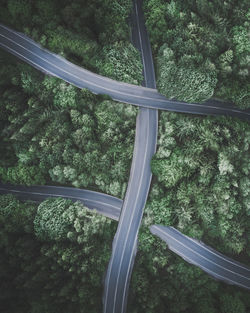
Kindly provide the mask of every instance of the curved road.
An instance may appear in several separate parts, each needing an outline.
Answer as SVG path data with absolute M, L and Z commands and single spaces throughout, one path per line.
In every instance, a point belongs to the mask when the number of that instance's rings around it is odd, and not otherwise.
M 141 108 L 137 117 L 136 128 L 136 132 L 133 157 L 130 175 L 127 189 L 118 226 L 116 234 L 113 243 L 111 258 L 108 267 L 105 280 L 103 300 L 104 313 L 122 313 L 126 311 L 127 299 L 130 279 L 137 250 L 138 233 L 151 182 L 152 175 L 150 165 L 151 159 L 156 150 L 158 123 L 158 111 L 145 108 Z M 135 45 L 141 53 L 143 67 L 144 81 L 145 87 L 155 88 L 155 80 L 154 69 L 150 45 L 143 19 L 141 1 L 135 0 L 132 21 L 133 25 L 132 39 Z
M 64 198 L 82 202 L 84 205 L 90 209 L 95 209 L 99 213 L 114 220 L 118 221 L 123 201 L 115 197 L 105 194 L 97 192 L 81 189 L 67 187 L 47 186 L 15 186 L 7 184 L 0 184 L 0 194 L 8 194 L 10 193 L 15 195 L 21 200 L 31 200 L 41 202 L 46 199 L 50 197 L 60 197 Z
M 221 280 L 227 283 L 239 286 L 250 290 L 250 269 L 236 261 L 227 257 L 201 242 L 182 234 L 182 233 L 172 227 L 167 227 L 160 225 L 154 225 L 150 227 L 151 233 L 157 236 L 166 242 L 170 250 L 171 250 L 180 256 L 186 261 L 199 267 L 210 275 L 216 279 Z
M 163 95 L 159 94 L 157 90 L 134 85 L 120 82 L 98 75 L 86 70 L 43 48 L 25 35 L 0 24 L 0 47 L 6 50 L 26 62 L 38 69 L 46 73 L 60 78 L 80 88 L 87 88 L 97 94 L 107 94 L 115 100 L 144 107 L 171 111 L 195 114 L 209 115 L 228 115 L 250 120 L 250 111 L 244 111 L 233 107 L 224 102 L 216 100 L 209 100 L 202 104 L 184 102 L 166 99 Z
M 128 187 L 123 206 L 116 235 L 113 242 L 113 250 L 106 277 L 104 297 L 104 313 L 111 313 L 125 312 L 129 282 L 137 248 L 137 236 L 151 180 L 150 161 L 156 147 L 157 127 L 157 110 L 151 109 L 158 109 L 195 114 L 229 115 L 250 120 L 250 111 L 245 111 L 234 108 L 223 102 L 211 99 L 203 104 L 187 103 L 180 101 L 169 100 L 157 92 L 155 85 L 153 65 L 149 41 L 143 21 L 141 10 L 141 0 L 137 0 L 134 4 L 135 14 L 133 18 L 134 27 L 133 32 L 133 41 L 141 52 L 144 71 L 145 84 L 147 88 L 114 81 L 83 69 L 56 55 L 42 48 L 32 40 L 23 34 L 14 31 L 0 24 L 0 47 L 6 50 L 45 73 L 58 77 L 80 88 L 87 88 L 98 94 L 107 94 L 115 100 L 136 105 L 143 107 L 140 111 L 137 118 L 136 134 L 133 159 Z M 155 225 L 151 227 L 151 232 L 166 241 L 170 248 L 189 262 L 198 266 L 217 279 L 246 288 L 250 290 L 250 269 L 239 263 L 222 255 L 204 244 L 182 234 L 173 228 Z M 19 198 L 40 201 L 49 197 L 62 197 L 81 201 L 90 208 L 96 208 L 101 214 L 118 220 L 122 201 L 114 197 L 91 191 L 65 187 L 46 186 L 16 187 L 0 184 L 0 193 L 12 193 L 17 194 Z

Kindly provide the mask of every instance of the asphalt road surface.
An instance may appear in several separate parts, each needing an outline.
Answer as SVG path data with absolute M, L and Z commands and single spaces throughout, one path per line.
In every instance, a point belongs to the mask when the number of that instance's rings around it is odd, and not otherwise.
M 7 184 L 0 184 L 0 194 L 8 194 L 10 193 L 16 195 L 18 199 L 23 200 L 32 200 L 37 202 L 41 202 L 48 198 L 53 197 L 57 198 L 58 197 L 69 199 L 73 201 L 81 201 L 84 205 L 90 209 L 95 209 L 99 213 L 105 216 L 118 221 L 123 201 L 115 197 L 105 194 L 93 191 L 81 189 L 67 187 L 47 186 L 15 186 Z
M 136 127 L 136 134 L 133 157 L 129 181 L 116 234 L 113 242 L 111 258 L 107 270 L 104 288 L 103 303 L 104 313 L 121 313 L 126 312 L 127 301 L 130 279 L 137 250 L 138 232 L 143 214 L 143 210 L 147 199 L 152 177 L 150 165 L 150 161 L 156 150 L 158 123 L 158 111 L 153 109 L 144 108 L 140 108 L 137 118 Z M 150 45 L 143 19 L 141 1 L 135 0 L 132 21 L 132 40 L 134 44 L 140 52 L 143 64 L 144 84 L 146 87 L 155 88 L 155 80 L 154 69 Z
M 217 280 L 221 280 L 227 283 L 239 286 L 250 290 L 250 269 L 242 264 L 231 259 L 211 248 L 200 241 L 194 239 L 184 235 L 173 227 L 167 227 L 160 225 L 154 225 L 150 227 L 151 233 L 157 236 L 166 242 L 170 250 L 171 250 L 180 256 L 186 261 L 199 267 Z
M 244 111 L 236 108 L 224 102 L 216 100 L 209 100 L 202 104 L 192 103 L 188 103 L 166 99 L 163 95 L 159 94 L 156 89 L 147 88 L 130 84 L 120 82 L 98 75 L 86 70 L 43 48 L 25 35 L 10 29 L 0 23 L 0 47 L 11 53 L 22 60 L 47 74 L 58 77 L 80 88 L 86 88 L 97 94 L 106 94 L 115 100 L 122 102 L 144 107 L 171 111 L 195 114 L 210 115 L 228 115 L 250 120 L 250 111 Z M 148 66 L 148 57 L 145 55 L 146 66 Z M 148 49 L 143 41 L 144 50 Z M 147 78 L 149 82 L 151 78 Z
M 194 114 L 229 115 L 250 120 L 250 112 L 237 109 L 226 103 L 215 100 L 210 100 L 203 104 L 187 103 L 180 101 L 169 100 L 157 92 L 155 85 L 153 63 L 150 46 L 141 11 L 141 0 L 134 2 L 133 31 L 133 40 L 136 46 L 141 52 L 144 71 L 144 83 L 147 88 L 119 82 L 110 79 L 90 72 L 42 48 L 32 40 L 23 34 L 14 31 L 0 24 L 0 46 L 4 49 L 43 72 L 60 78 L 80 88 L 87 88 L 97 94 L 107 94 L 115 100 L 141 106 L 137 119 L 134 153 L 128 186 L 120 217 L 120 211 L 122 200 L 96 192 L 64 187 L 47 186 L 19 187 L 0 185 L 0 193 L 13 193 L 22 199 L 32 199 L 40 202 L 48 197 L 62 197 L 80 201 L 90 208 L 94 208 L 104 215 L 118 220 L 120 218 L 116 235 L 113 242 L 113 248 L 105 282 L 104 303 L 104 313 L 111 313 L 126 312 L 126 306 L 129 282 L 137 249 L 137 236 L 151 180 L 150 161 L 156 147 L 157 127 L 157 109 Z M 173 228 L 153 225 L 150 231 L 167 242 L 170 248 L 189 262 L 198 266 L 215 278 L 250 289 L 250 269 L 220 254 L 202 243 L 183 235 Z

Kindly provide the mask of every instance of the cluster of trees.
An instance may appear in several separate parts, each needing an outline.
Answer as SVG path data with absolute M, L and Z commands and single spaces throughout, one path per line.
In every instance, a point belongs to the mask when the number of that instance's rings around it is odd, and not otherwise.
M 187 313 L 191 312 L 198 313 L 248 313 L 250 308 L 249 291 L 235 287 L 226 284 L 215 280 L 194 265 L 191 265 L 172 252 L 168 250 L 165 243 L 159 239 L 154 237 L 145 229 L 141 229 L 139 249 L 131 281 L 128 312 L 135 313 L 147 312 L 148 313 L 163 313 L 167 312 L 174 313 Z
M 85 208 L 81 203 L 59 198 L 47 199 L 38 206 L 31 202 L 20 202 L 12 195 L 1 195 L 0 200 L 0 310 L 7 313 L 22 313 L 26 312 L 35 313 L 54 313 L 61 312 L 70 313 L 87 312 L 95 313 L 102 311 L 102 301 L 103 283 L 106 267 L 110 257 L 112 242 L 117 223 Z M 214 280 L 198 268 L 189 264 L 167 249 L 166 244 L 149 232 L 148 227 L 152 222 L 167 220 L 169 215 L 169 211 L 161 207 L 163 200 L 158 202 L 157 210 L 152 212 L 151 208 L 157 206 L 157 200 L 151 193 L 151 200 L 148 205 L 143 225 L 140 230 L 138 253 L 130 287 L 128 311 L 134 313 L 146 312 L 151 313 L 159 312 L 182 313 L 187 313 L 191 311 L 195 313 L 247 313 L 250 308 L 250 301 L 247 291 Z
M 101 312 L 102 307 L 103 277 L 111 252 L 112 241 L 115 231 L 116 223 L 86 208 L 80 203 L 73 203 L 69 200 L 61 199 L 49 199 L 43 202 L 38 206 L 30 202 L 22 203 L 10 195 L 0 195 L 0 311 L 7 313 L 22 313 L 26 312 L 35 313 L 55 313 L 60 312 L 71 313 L 88 312 L 92 313 Z
M 7 61 L 8 55 L 1 52 L 3 64 L 0 70 L 0 87 L 1 92 L 0 99 L 0 143 L 1 148 L 0 163 L 0 179 L 5 182 L 30 185 L 37 184 L 54 183 L 82 188 L 94 189 L 117 196 L 123 197 L 128 179 L 133 150 L 137 109 L 129 105 L 115 102 L 106 97 L 96 96 L 85 90 L 80 90 L 58 79 L 44 75 L 24 64 L 13 65 Z
M 158 148 L 151 165 L 154 176 L 149 199 L 145 211 L 143 226 L 140 231 L 140 240 L 136 266 L 133 273 L 129 312 L 135 313 L 144 311 L 151 313 L 158 312 L 185 313 L 189 312 L 216 313 L 233 313 L 238 312 L 245 313 L 250 310 L 250 302 L 247 291 L 215 281 L 198 268 L 186 262 L 169 250 L 164 242 L 150 234 L 148 227 L 153 224 L 159 224 L 173 226 L 189 236 L 201 240 L 222 253 L 250 266 L 250 187 L 250 127 L 248 123 L 229 118 L 201 117 L 173 113 L 161 112 L 159 126 Z
M 249 223 L 250 209 L 250 161 L 249 157 L 250 147 L 250 127 L 249 123 L 225 117 L 194 117 L 172 113 L 161 113 L 159 132 L 158 150 L 152 161 L 152 171 L 156 178 L 151 192 L 152 200 L 148 207 L 148 213 L 152 214 L 152 223 L 162 223 L 166 225 L 175 225 L 182 231 L 193 237 L 206 239 L 209 243 L 227 254 L 236 254 L 245 253 L 250 257 L 250 227 Z
M 169 98 L 174 98 L 187 101 L 204 101 L 214 95 L 221 98 L 232 101 L 241 108 L 250 108 L 249 67 L 249 57 L 250 51 L 249 38 L 250 16 L 249 4 L 248 0 L 240 1 L 222 1 L 190 0 L 185 1 L 177 0 L 145 0 L 144 4 L 147 27 L 149 31 L 157 66 L 158 89 Z
M 134 48 L 130 42 L 130 32 L 127 20 L 131 11 L 132 5 L 131 0 L 75 0 L 71 1 L 67 0 L 39 0 L 35 1 L 25 0 L 0 0 L 1 9 L 0 16 L 0 22 L 10 26 L 17 30 L 22 31 L 47 48 L 90 70 L 115 79 L 139 85 L 142 80 L 142 67 L 138 51 Z
M 249 174 L 250 124 L 228 118 L 200 117 L 164 112 L 160 116 L 158 150 L 152 161 L 153 183 L 139 236 L 138 253 L 130 291 L 128 311 L 132 313 L 189 313 L 247 313 L 250 309 L 250 300 L 246 291 L 213 280 L 198 268 L 187 263 L 166 248 L 166 244 L 149 232 L 148 225 L 159 224 L 174 226 L 189 236 L 202 240 L 207 244 L 243 263 L 249 264 L 250 248 L 250 181 Z M 18 63 L 9 55 L 0 50 L 0 181 L 18 184 L 58 184 L 98 190 L 123 198 L 126 188 L 132 156 L 137 108 L 114 102 L 107 97 L 96 96 L 85 90 L 80 90 L 60 80 L 40 73 L 26 65 Z M 11 195 L 0 196 L 0 311 L 8 313 L 101 312 L 102 280 L 111 251 L 111 244 L 117 224 L 90 211 L 80 204 L 63 199 L 48 199 L 38 206 L 30 202 L 21 203 Z M 146 0 L 145 5 L 154 54 L 157 58 L 158 86 L 166 96 L 191 101 L 203 101 L 215 95 L 232 100 L 243 108 L 249 105 L 249 88 L 247 84 L 249 44 L 247 40 L 250 14 L 246 14 L 246 1 L 226 2 L 212 1 Z M 131 0 L 59 1 L 1 0 L 0 21 L 26 33 L 43 45 L 85 67 L 116 79 L 134 83 L 141 82 L 141 67 L 139 55 L 129 42 L 129 31 L 126 19 L 131 8 Z

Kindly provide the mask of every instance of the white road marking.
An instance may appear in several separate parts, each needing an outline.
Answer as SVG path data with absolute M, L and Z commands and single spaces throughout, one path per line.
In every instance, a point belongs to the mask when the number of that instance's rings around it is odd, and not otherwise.
M 137 205 L 139 194 L 141 194 L 142 182 L 145 172 L 145 163 L 147 158 L 148 152 L 148 146 L 149 148 L 148 141 L 147 139 L 144 155 L 143 164 L 143 166 L 142 164 L 140 179 L 137 191 L 136 196 L 133 207 L 133 209 L 132 213 L 130 217 L 130 221 L 128 229 L 126 235 L 125 243 L 123 247 L 121 261 L 119 266 L 118 275 L 116 281 L 116 288 L 114 298 L 114 302 L 115 304 L 117 293 L 118 283 L 120 275 L 122 262 L 125 253 L 126 245 L 128 241 L 128 237 L 130 233 L 130 231 L 134 217 L 134 216 L 136 212 Z M 146 138 L 148 139 L 149 137 L 149 110 L 147 110 L 148 123 L 147 124 L 147 131 Z M 129 266 L 127 268 L 129 272 L 129 270 L 131 262 L 129 262 Z M 136 241 L 136 237 L 134 237 L 134 242 Z M 113 312 L 114 313 L 115 309 L 115 307 L 114 305 Z
M 244 288 L 250 289 L 250 287 L 248 287 L 240 283 L 234 281 L 228 278 L 226 280 L 225 277 L 219 274 L 215 273 L 212 271 L 201 265 L 198 265 L 200 264 L 193 261 L 189 258 L 184 255 L 174 248 L 172 248 L 170 249 L 178 255 L 181 256 L 184 260 L 186 259 L 188 263 L 188 259 L 190 262 L 190 263 L 196 266 L 201 268 L 204 271 L 208 273 L 212 276 L 217 278 L 217 276 L 221 277 L 221 280 L 230 284 L 231 282 L 231 284 L 240 286 Z
M 135 85 L 128 83 L 114 80 L 108 77 L 103 76 L 90 71 L 83 68 L 69 61 L 63 57 L 54 53 L 43 47 L 38 43 L 36 43 L 33 39 L 29 38 L 26 34 L 20 33 L 5 26 L 0 23 L 0 27 L 4 28 L 5 29 L 12 34 L 13 34 L 25 40 L 34 46 L 60 60 L 80 71 L 84 71 L 87 74 L 95 78 L 98 77 L 98 79 L 105 81 L 110 81 L 111 83 L 115 83 L 122 86 L 128 86 L 129 88 L 141 90 L 143 89 L 149 91 L 149 90 L 154 93 L 158 93 L 156 89 L 154 88 L 147 87 L 136 85 Z
M 84 79 L 67 71 L 45 59 L 31 51 L 30 51 L 26 48 L 1 34 L 0 35 L 0 36 L 4 37 L 8 40 L 13 42 L 14 44 L 19 46 L 35 56 L 35 57 L 39 58 L 45 62 L 43 63 L 47 63 L 58 69 L 58 70 L 67 74 L 70 76 L 74 77 L 78 80 L 101 89 L 119 94 L 121 95 L 133 97 L 141 99 L 157 101 L 154 98 L 144 97 L 137 95 L 125 93 L 114 89 L 107 88 Z M 86 88 L 76 83 L 72 83 L 72 81 L 62 78 L 56 74 L 48 70 L 44 67 L 33 61 L 29 59 L 15 50 L 0 42 L 0 46 L 4 47 L 8 50 L 13 51 L 14 56 L 15 55 L 19 55 L 21 59 L 23 59 L 27 60 L 27 63 L 31 63 L 34 64 L 34 67 L 38 67 L 44 72 L 48 73 L 53 76 L 55 76 L 65 81 L 78 87 L 79 88 Z M 113 98 L 114 100 L 118 100 L 118 101 L 131 104 L 130 102 L 123 101 L 118 98 Z M 162 103 L 167 102 L 164 100 L 160 100 Z M 156 109 L 153 106 L 152 109 Z
M 119 225 L 121 225 L 123 221 L 125 213 L 123 212 L 126 212 L 122 209 L 127 206 L 128 198 L 128 196 L 126 195 L 130 194 L 131 187 L 132 185 L 131 181 L 133 181 L 133 177 L 135 172 L 135 168 L 136 158 L 138 147 L 138 123 L 139 115 L 141 112 L 140 110 L 137 117 L 136 127 L 137 125 L 136 132 L 135 141 L 133 155 L 132 164 L 129 178 L 128 187 L 127 191 L 126 192 L 125 199 L 123 204 L 120 218 L 118 227 L 118 231 L 116 235 L 115 235 L 117 239 L 119 237 L 121 226 L 119 229 Z M 111 269 L 113 264 L 114 256 L 112 256 L 112 257 L 109 264 L 108 271 L 106 279 L 106 286 L 109 286 L 110 277 L 111 273 Z M 108 290 L 110 289 L 107 289 L 106 295 L 104 303 L 104 312 L 106 312 L 107 301 L 108 295 Z M 115 252 L 117 245 L 117 241 L 119 240 L 116 240 L 115 243 L 116 244 L 114 249 L 113 249 Z
M 77 188 L 71 187 L 54 186 L 46 185 L 33 185 L 29 187 L 32 188 L 32 189 L 36 187 L 37 188 L 44 189 L 48 188 L 59 189 L 62 191 L 63 189 L 67 191 L 71 191 L 72 190 L 81 192 L 88 193 L 95 195 L 100 196 L 111 198 L 112 198 L 115 200 L 123 202 L 122 200 L 114 196 L 100 192 L 95 191 L 91 190 Z M 0 184 L 0 190 L 10 190 L 7 188 L 1 187 L 1 182 Z M 16 188 L 15 190 L 17 190 Z
M 110 207 L 112 207 L 116 210 L 120 211 L 120 208 L 117 207 L 109 204 L 107 204 L 101 201 L 98 201 L 87 198 L 72 196 L 67 196 L 60 194 L 51 194 L 46 192 L 46 193 L 33 192 L 25 191 L 21 191 L 12 189 L 8 189 L 0 188 L 0 190 L 8 191 L 16 193 L 24 193 L 38 195 L 46 196 L 61 197 L 65 198 L 65 197 L 79 200 L 86 201 L 90 201 L 94 203 L 96 203 Z
M 105 197 L 112 198 L 115 200 L 117 200 L 123 202 L 122 200 L 114 196 L 108 194 L 104 194 L 104 193 L 91 190 L 82 189 L 70 187 L 53 186 L 44 185 L 42 186 L 36 185 L 32 185 L 32 187 L 45 188 L 51 187 L 57 189 L 55 188 L 63 190 L 64 189 L 68 191 L 70 191 L 70 189 L 73 189 L 75 191 L 90 193 L 94 194 L 92 195 L 97 195 Z
M 138 226 L 135 236 L 132 252 L 130 256 L 128 270 L 126 274 L 125 286 L 123 290 L 122 299 L 122 307 L 121 312 L 123 312 L 125 307 L 126 294 L 127 290 L 127 285 L 130 271 L 129 271 L 133 258 L 133 252 L 135 248 L 137 241 L 139 229 L 139 227 Z M 147 83 L 146 68 L 144 60 L 144 56 L 142 42 L 140 29 L 139 22 L 138 10 L 137 6 L 137 2 L 135 0 L 136 16 L 137 24 L 139 33 L 140 43 L 142 55 L 144 70 L 144 77 L 146 85 Z M 152 175 L 151 171 L 149 181 L 147 188 L 146 195 L 144 199 L 143 207 L 142 210 L 144 207 L 148 196 Z M 149 137 L 150 115 L 150 109 L 147 110 L 148 121 L 147 146 L 148 144 L 150 135 Z M 158 115 L 158 111 L 155 111 L 157 124 L 156 127 L 156 137 L 157 139 L 157 135 Z M 156 151 L 157 140 L 155 140 L 155 143 L 153 153 Z M 144 173 L 144 169 L 142 172 Z M 151 57 L 152 59 L 152 54 Z M 145 155 L 147 154 L 146 152 Z M 141 177 L 143 176 L 142 174 Z
M 129 275 L 129 271 L 127 271 L 125 283 L 125 287 L 123 291 L 122 307 L 122 311 L 120 312 L 123 312 L 125 304 L 126 294 L 126 286 L 128 281 Z M 151 183 L 152 173 L 150 173 L 149 183 L 147 187 L 146 196 L 143 204 L 143 208 L 144 208 L 146 203 L 150 186 Z M 137 239 L 134 242 L 134 246 L 132 251 L 134 251 L 135 246 L 137 242 L 138 235 L 139 229 L 139 227 L 138 227 L 135 238 Z M 129 267 L 127 268 L 130 268 L 130 264 L 132 263 L 133 258 L 133 254 L 131 254 L 130 256 L 129 263 Z M 153 153 L 156 151 L 156 145 L 157 140 L 155 140 L 155 145 Z M 157 114 L 156 119 L 158 122 L 158 111 L 154 112 Z M 157 127 L 158 123 L 157 122 L 156 129 L 156 139 L 157 137 Z M 148 118 L 149 120 L 149 115 L 150 113 L 148 109 L 148 111 Z M 148 125 L 150 125 L 150 119 L 148 122 Z
M 146 68 L 145 63 L 143 49 L 141 35 L 139 23 L 138 18 L 139 20 L 138 13 L 137 2 L 135 2 L 136 16 L 137 26 L 139 37 L 140 44 L 141 50 L 140 48 L 142 57 L 144 72 L 144 77 L 146 83 L 147 80 Z
M 125 284 L 123 291 L 122 298 L 122 308 L 121 312 L 123 312 L 125 303 L 126 289 L 129 274 L 129 270 L 132 262 L 133 257 L 133 253 L 131 253 L 127 270 Z M 138 197 L 140 193 L 141 184 L 143 176 L 144 175 L 141 175 L 140 182 L 138 190 L 134 204 L 133 216 L 131 218 L 125 241 L 125 246 L 128 240 L 128 235 L 130 231 L 131 225 L 133 218 L 135 209 L 137 205 Z M 141 36 L 140 29 L 138 21 L 138 16 L 137 3 L 135 3 L 136 7 L 137 23 L 139 34 L 140 43 L 142 54 L 142 58 L 144 69 L 145 82 L 147 82 L 146 70 L 143 51 Z M 114 302 L 113 313 L 114 313 L 116 304 L 116 300 L 118 285 L 121 269 L 122 261 L 124 257 L 125 249 L 125 247 L 124 247 L 122 252 L 122 256 L 121 261 L 119 266 L 118 275 L 116 281 L 116 286 L 114 298 Z M 145 151 L 143 163 L 144 161 L 143 167 L 141 172 L 144 173 L 146 157 L 148 148 L 148 141 L 147 139 L 146 153 Z M 147 138 L 149 138 L 149 124 L 150 126 L 149 119 L 150 109 L 148 109 L 147 112 L 148 121 L 147 134 Z M 134 251 L 135 246 L 137 242 L 137 238 L 139 229 L 139 227 L 136 232 L 132 251 Z M 148 192 L 150 185 L 150 184 L 148 184 L 147 189 L 147 194 L 148 196 Z M 143 207 L 145 206 L 146 198 L 145 196 L 145 201 Z M 156 147 L 156 142 L 155 144 L 155 149 Z M 151 178 L 150 176 L 150 180 L 151 182 Z
M 203 245 L 196 240 L 183 234 L 179 231 L 173 227 L 170 227 L 170 228 L 179 233 L 183 236 L 190 240 L 199 246 L 208 251 L 212 254 L 213 254 L 229 263 L 230 263 L 241 268 L 250 272 L 250 269 L 241 265 L 236 262 L 236 263 L 227 259 L 228 258 L 224 258 L 221 254 L 217 254 L 217 253 L 209 249 L 209 247 L 206 247 L 205 243 L 204 245 Z
M 233 112 L 242 114 L 250 116 L 250 113 L 237 110 L 229 108 L 223 108 L 212 106 L 208 106 L 204 104 L 199 104 L 176 102 L 178 103 L 171 102 L 171 100 L 165 99 L 158 99 L 126 93 L 112 89 L 106 88 L 84 79 L 77 76 L 67 71 L 66 71 L 43 58 L 21 45 L 17 43 L 11 39 L 1 34 L 0 36 L 4 37 L 8 40 L 13 42 L 14 44 L 19 46 L 33 55 L 38 58 L 58 69 L 58 70 L 76 78 L 77 79 L 90 85 L 95 86 L 98 88 L 119 94 L 146 100 L 151 100 L 154 102 L 160 102 L 168 104 L 173 106 L 173 110 L 175 104 L 179 105 L 183 105 L 187 106 L 204 108 L 209 109 L 209 108 L 217 110 L 226 110 L 229 112 Z M 17 52 L 11 48 L 0 42 L 0 45 L 14 52 L 13 55 L 19 55 L 23 59 L 27 60 L 29 64 L 30 63 L 34 64 L 34 66 L 42 69 L 46 72 L 54 76 L 58 77 L 62 79 L 60 76 L 47 70 L 42 66 L 35 62 L 30 60 L 23 55 Z M 147 108 L 157 109 L 157 107 L 151 107 L 146 105 Z M 74 83 L 79 89 L 84 87 L 77 85 Z M 122 101 L 122 100 L 116 98 L 112 98 L 115 100 Z M 73 83 L 64 79 L 64 80 L 72 84 Z M 199 114 L 199 112 L 194 112 L 194 114 Z M 64 58 L 61 58 L 62 63 L 63 62 Z M 135 104 L 143 106 L 143 104 Z M 81 69 L 85 72 L 87 70 Z M 52 52 L 51 55 L 55 55 Z M 98 77 L 97 73 L 95 77 Z M 49 54 L 46 50 L 45 52 Z M 117 81 L 112 81 L 115 83 Z M 208 112 L 204 114 L 209 114 Z M 71 64 L 70 62 L 67 63 Z M 143 87 L 138 87 L 141 88 Z M 162 109 L 164 108 L 159 108 Z
M 250 277 L 246 277 L 236 272 L 230 270 L 224 267 L 223 267 L 212 261 L 207 258 L 199 253 L 195 251 L 191 248 L 184 244 L 180 241 L 176 239 L 176 238 L 165 232 L 160 228 L 158 226 L 154 226 L 155 229 L 159 229 L 157 230 L 164 235 L 164 236 L 172 238 L 173 240 L 177 242 L 185 248 L 191 251 L 195 254 L 206 260 L 211 263 L 217 266 L 218 267 L 222 268 L 222 269 L 232 273 L 238 276 L 240 276 L 244 278 L 245 279 L 250 280 Z M 214 274 L 218 274 L 216 272 L 210 271 L 213 272 Z M 187 258 L 191 260 L 193 260 L 189 258 L 185 256 Z M 227 279 L 226 277 L 223 278 Z M 169 246 L 171 247 L 171 244 Z

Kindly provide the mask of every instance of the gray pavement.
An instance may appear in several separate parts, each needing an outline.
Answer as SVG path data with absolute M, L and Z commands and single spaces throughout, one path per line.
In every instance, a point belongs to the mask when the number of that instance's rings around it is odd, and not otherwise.
M 115 100 L 140 106 L 140 110 L 137 118 L 135 143 L 132 164 L 128 186 L 124 202 L 114 197 L 91 191 L 65 187 L 45 186 L 19 187 L 0 185 L 0 194 L 11 192 L 23 199 L 32 199 L 40 202 L 48 197 L 62 197 L 80 201 L 90 208 L 94 208 L 102 214 L 119 221 L 118 228 L 113 243 L 112 254 L 107 272 L 103 301 L 105 313 L 122 313 L 126 311 L 128 288 L 137 249 L 137 238 L 145 204 L 150 186 L 151 178 L 150 162 L 156 147 L 158 115 L 157 109 L 194 114 L 228 115 L 250 120 L 250 112 L 237 109 L 230 104 L 212 99 L 202 104 L 190 103 L 179 101 L 170 100 L 158 93 L 156 89 L 153 63 L 150 45 L 143 19 L 141 0 L 134 0 L 133 28 L 132 35 L 134 43 L 141 53 L 144 73 L 144 87 L 118 82 L 93 73 L 73 64 L 65 59 L 42 48 L 32 40 L 23 34 L 14 31 L 0 24 L 0 46 L 14 55 L 38 69 L 50 75 L 58 77 L 80 88 L 87 88 L 97 94 L 107 94 Z M 220 254 L 204 244 L 186 236 L 171 227 L 153 225 L 150 231 L 167 242 L 170 248 L 189 262 L 198 266 L 217 279 L 246 288 L 250 289 L 250 269 Z M 121 216 L 119 210 L 122 206 Z
M 250 268 L 230 258 L 229 258 L 206 245 L 202 242 L 187 236 L 172 227 L 167 227 L 160 225 L 154 225 L 150 227 L 151 233 L 157 236 L 167 243 L 170 250 L 171 250 L 180 256 L 186 261 L 197 266 L 216 279 L 224 282 L 242 287 L 250 290 Z
M 97 94 L 106 94 L 115 100 L 122 102 L 144 107 L 186 113 L 206 115 L 228 115 L 250 120 L 250 110 L 245 111 L 238 109 L 227 103 L 212 99 L 202 104 L 194 103 L 187 103 L 180 101 L 166 99 L 163 95 L 159 94 L 156 89 L 147 88 L 130 84 L 119 82 L 113 80 L 96 74 L 86 70 L 43 48 L 25 35 L 0 24 L 0 47 L 11 53 L 17 57 L 41 71 L 47 74 L 58 77 L 80 88 L 86 88 Z M 149 56 L 145 53 L 145 59 L 148 67 L 148 60 Z M 145 52 L 148 48 L 143 44 Z M 152 78 L 147 77 L 149 82 Z
M 115 237 L 113 242 L 112 253 L 106 275 L 104 290 L 103 301 L 104 313 L 122 313 L 126 312 L 127 301 L 129 285 L 137 249 L 138 233 L 143 214 L 143 210 L 147 199 L 152 177 L 150 165 L 150 161 L 156 150 L 158 123 L 158 111 L 146 108 L 140 108 L 137 118 L 136 127 L 136 134 L 133 157 L 130 176 L 120 219 Z M 150 44 L 143 19 L 141 1 L 135 0 L 132 21 L 132 41 L 139 51 L 140 51 L 143 65 L 144 82 L 143 83 L 146 87 L 155 88 L 155 76 Z
M 106 276 L 105 284 L 105 288 L 103 300 L 105 313 L 112 313 L 125 312 L 126 308 L 127 296 L 129 283 L 137 248 L 137 237 L 143 213 L 143 209 L 145 205 L 151 181 L 151 175 L 150 162 L 155 150 L 156 137 L 157 131 L 157 111 L 154 116 L 149 109 L 142 109 L 137 117 L 136 136 L 132 164 L 128 186 L 116 234 L 113 242 L 112 253 Z
M 0 183 L 0 194 L 8 194 L 10 193 L 16 195 L 17 198 L 21 200 L 32 200 L 37 202 L 41 202 L 50 197 L 55 198 L 59 197 L 69 199 L 73 201 L 81 201 L 84 205 L 90 209 L 95 209 L 99 213 L 114 220 L 118 221 L 123 201 L 115 197 L 105 194 L 93 191 L 68 187 L 46 186 L 16 186 L 8 184 L 4 184 Z

